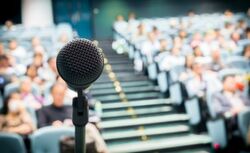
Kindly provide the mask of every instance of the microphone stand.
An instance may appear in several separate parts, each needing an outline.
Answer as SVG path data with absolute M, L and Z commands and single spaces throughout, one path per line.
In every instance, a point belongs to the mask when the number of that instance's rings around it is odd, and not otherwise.
M 73 123 L 75 126 L 75 153 L 84 153 L 86 152 L 85 135 L 85 126 L 88 122 L 88 103 L 83 91 L 84 90 L 77 90 L 78 96 L 73 98 L 73 105 L 72 103 L 73 109 Z

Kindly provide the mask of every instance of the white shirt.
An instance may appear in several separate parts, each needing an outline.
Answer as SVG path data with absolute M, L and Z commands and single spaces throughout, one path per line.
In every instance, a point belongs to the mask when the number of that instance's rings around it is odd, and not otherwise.
M 224 94 L 228 99 L 229 101 L 232 106 L 233 107 L 242 108 L 246 107 L 245 106 L 243 102 L 239 97 L 237 94 L 234 94 L 230 92 L 225 91 Z

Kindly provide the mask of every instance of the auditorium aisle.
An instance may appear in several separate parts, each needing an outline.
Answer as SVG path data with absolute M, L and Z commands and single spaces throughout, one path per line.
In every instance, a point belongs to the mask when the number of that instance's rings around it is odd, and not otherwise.
M 206 135 L 201 134 L 197 135 L 193 133 L 188 125 L 188 118 L 186 114 L 181 113 L 177 113 L 171 105 L 171 101 L 163 96 L 159 91 L 159 89 L 144 75 L 142 73 L 134 72 L 133 63 L 126 55 L 118 55 L 111 48 L 111 42 L 104 41 L 99 44 L 103 48 L 106 58 L 104 71 L 101 77 L 92 85 L 91 90 L 94 97 L 101 101 L 103 110 L 102 115 L 102 121 L 100 125 L 102 130 L 102 134 L 106 142 L 111 153 L 117 153 L 146 152 L 155 153 L 159 152 L 188 153 L 198 153 L 205 151 L 210 152 L 211 144 L 210 138 Z

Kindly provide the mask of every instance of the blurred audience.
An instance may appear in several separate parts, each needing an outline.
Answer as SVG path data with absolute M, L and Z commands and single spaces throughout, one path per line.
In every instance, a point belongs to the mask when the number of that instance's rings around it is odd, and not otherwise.
M 226 115 L 228 114 L 234 116 L 238 114 L 240 112 L 248 107 L 250 107 L 250 99 L 244 96 L 241 92 L 237 92 L 237 88 L 236 83 L 235 76 L 230 75 L 223 77 L 223 90 L 220 92 L 214 94 L 213 97 L 213 104 L 212 102 L 213 108 L 217 114 L 218 115 Z
M 21 98 L 20 94 L 16 93 L 12 93 L 5 100 L 2 112 L 3 115 L 0 118 L 0 130 L 6 132 L 16 133 L 22 135 L 26 135 L 30 134 L 35 130 L 35 126 L 31 118 L 31 117 L 27 111 Z
M 26 78 L 21 81 L 19 92 L 20 91 L 21 98 L 26 106 L 28 106 L 36 110 L 40 109 L 42 107 L 43 103 L 43 97 L 36 95 L 32 92 L 32 83 L 30 78 Z
M 72 107 L 70 106 L 64 105 L 64 99 L 66 92 L 67 87 L 66 86 L 65 84 L 57 83 L 51 87 L 51 94 L 53 98 L 53 100 L 52 104 L 44 107 L 39 110 L 38 111 L 38 127 L 51 126 L 64 126 L 62 125 L 71 126 L 72 124 Z

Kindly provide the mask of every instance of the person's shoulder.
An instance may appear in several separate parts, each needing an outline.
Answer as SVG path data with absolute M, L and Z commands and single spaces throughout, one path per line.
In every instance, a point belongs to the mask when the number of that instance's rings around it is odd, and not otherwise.
M 213 93 L 212 96 L 214 99 L 223 99 L 225 96 L 222 91 L 217 91 Z
M 37 111 L 41 111 L 40 112 L 42 111 L 45 112 L 51 110 L 52 109 L 52 105 L 46 105 L 48 106 L 44 106 Z

